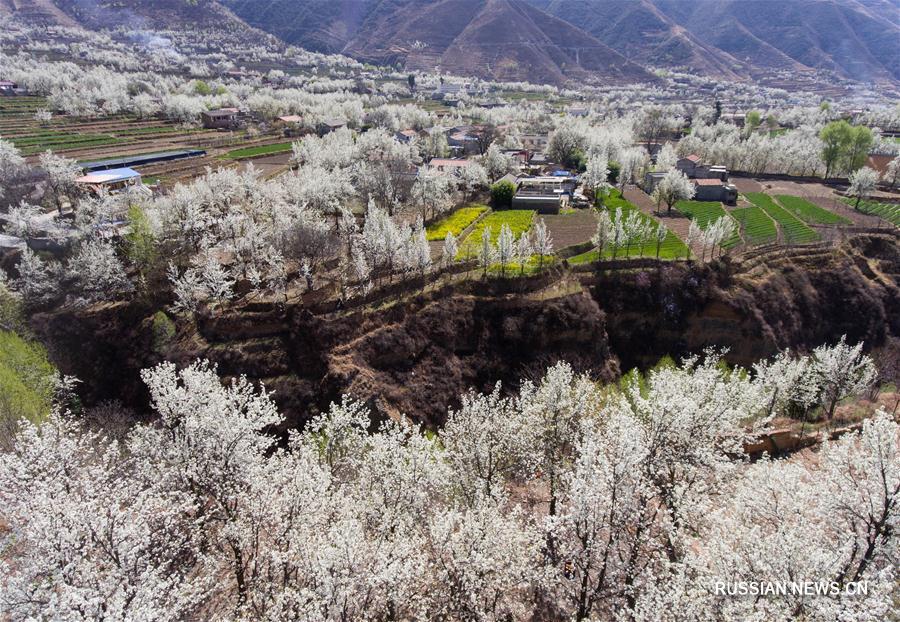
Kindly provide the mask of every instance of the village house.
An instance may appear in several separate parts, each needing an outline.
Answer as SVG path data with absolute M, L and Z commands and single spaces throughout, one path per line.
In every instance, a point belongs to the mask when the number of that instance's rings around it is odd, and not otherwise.
M 418 138 L 419 134 L 416 130 L 410 128 L 397 131 L 394 136 L 397 141 L 404 144 L 410 144 Z
M 221 108 L 223 109 L 212 110 L 201 112 L 201 121 L 204 128 L 209 129 L 233 129 L 237 127 L 238 123 L 238 116 L 239 112 L 237 108 Z
M 475 127 L 467 125 L 453 127 L 446 131 L 448 146 L 455 155 L 472 155 L 479 152 L 478 138 L 474 135 Z
M 721 181 L 728 181 L 728 175 L 726 167 L 722 165 L 708 165 L 703 163 L 698 155 L 692 154 L 678 160 L 676 164 L 676 168 L 685 174 L 688 178 L 695 179 L 717 179 Z
M 306 133 L 303 123 L 303 118 L 299 115 L 286 115 L 277 117 L 277 124 L 281 126 L 283 135 L 286 137 L 293 137 L 300 136 Z
M 648 194 L 652 194 L 659 182 L 665 177 L 666 173 L 661 171 L 648 171 L 644 176 L 642 189 Z
M 701 201 L 718 201 L 732 205 L 736 204 L 738 194 L 737 189 L 734 185 L 726 183 L 718 179 L 695 179 L 693 182 L 695 190 L 694 200 Z
M 504 149 L 502 152 L 513 159 L 517 166 L 522 167 L 528 163 L 531 155 L 527 149 Z
M 317 125 L 317 133 L 322 136 L 347 126 L 347 123 L 344 119 L 333 117 L 325 119 Z
M 6 80 L 0 80 L 0 94 L 5 95 L 13 95 L 17 92 L 18 87 L 17 83 L 12 81 Z
M 701 166 L 701 158 L 695 154 L 690 154 L 690 155 L 677 159 L 676 168 L 682 172 L 688 177 L 691 178 L 696 177 L 696 173 L 697 167 Z
M 549 144 L 549 138 L 547 134 L 522 134 L 519 138 L 522 147 L 532 152 L 543 152 Z
M 519 178 L 517 189 L 512 201 L 512 208 L 517 209 L 532 209 L 544 214 L 555 214 L 568 205 L 575 188 L 576 182 L 575 177 L 565 176 L 541 176 Z
M 467 94 L 467 85 L 458 83 L 443 82 L 432 92 L 431 99 L 436 100 L 442 100 L 446 103 L 450 99 L 458 101 L 460 97 Z

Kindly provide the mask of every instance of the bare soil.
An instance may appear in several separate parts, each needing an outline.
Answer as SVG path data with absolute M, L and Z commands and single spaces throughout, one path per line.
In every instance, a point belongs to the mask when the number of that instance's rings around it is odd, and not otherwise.
M 553 241 L 554 249 L 558 251 L 566 247 L 589 242 L 596 231 L 596 217 L 593 211 L 589 209 L 579 209 L 571 212 L 553 215 L 540 215 L 546 224 Z

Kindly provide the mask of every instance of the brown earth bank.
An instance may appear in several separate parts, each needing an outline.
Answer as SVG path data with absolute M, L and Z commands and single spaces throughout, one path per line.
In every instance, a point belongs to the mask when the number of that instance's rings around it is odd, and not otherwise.
M 709 346 L 727 346 L 730 362 L 746 365 L 786 347 L 805 351 L 846 334 L 851 343 L 863 339 L 871 352 L 897 351 L 900 334 L 900 244 L 894 232 L 853 237 L 836 248 L 821 246 L 797 249 L 775 249 L 704 265 L 672 262 L 641 270 L 600 271 L 583 276 L 579 293 L 552 294 L 559 289 L 546 278 L 492 284 L 474 280 L 458 282 L 427 294 L 411 293 L 388 307 L 318 315 L 298 306 L 278 307 L 260 303 L 177 321 L 177 335 L 167 340 L 154 333 L 153 309 L 133 302 L 34 315 L 33 325 L 62 371 L 83 380 L 83 398 L 88 405 L 113 398 L 146 413 L 147 397 L 139 376 L 140 369 L 167 359 L 183 364 L 201 357 L 215 362 L 224 376 L 243 374 L 265 385 L 287 417 L 287 425 L 297 427 L 346 393 L 365 400 L 386 416 L 406 415 L 429 426 L 438 426 L 466 389 L 489 391 L 497 380 L 514 389 L 523 378 L 538 378 L 545 367 L 561 359 L 603 381 L 615 380 L 623 369 L 652 366 L 663 356 L 681 357 Z

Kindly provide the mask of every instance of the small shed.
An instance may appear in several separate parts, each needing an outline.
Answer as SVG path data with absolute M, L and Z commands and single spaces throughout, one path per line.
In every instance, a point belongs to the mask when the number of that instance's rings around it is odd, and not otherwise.
M 657 185 L 665 176 L 667 172 L 659 171 L 652 171 L 645 174 L 643 182 L 643 188 L 645 192 L 649 194 L 654 191 Z
M 79 187 L 89 191 L 98 192 L 102 189 L 112 192 L 117 192 L 130 189 L 145 188 L 142 183 L 140 173 L 130 168 L 118 168 L 92 172 L 75 179 L 75 184 Z
M 204 127 L 208 129 L 231 129 L 237 126 L 238 122 L 238 109 L 234 108 L 225 108 L 221 109 L 201 112 L 201 121 Z

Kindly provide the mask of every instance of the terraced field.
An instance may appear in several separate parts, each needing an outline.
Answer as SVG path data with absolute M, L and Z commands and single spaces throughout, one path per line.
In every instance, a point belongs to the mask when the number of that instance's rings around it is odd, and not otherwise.
M 799 244 L 817 241 L 821 236 L 793 214 L 773 201 L 766 193 L 747 192 L 744 196 L 751 202 L 765 211 L 778 225 L 781 230 L 784 241 L 791 244 Z
M 430 225 L 426 229 L 426 236 L 428 241 L 443 240 L 448 232 L 453 233 L 454 236 L 458 236 L 481 215 L 488 210 L 488 207 L 481 205 L 475 205 L 457 209 L 449 215 Z
M 723 216 L 728 215 L 720 202 L 702 201 L 678 201 L 675 206 L 678 211 L 696 222 L 699 227 L 704 230 L 711 224 Z M 741 243 L 741 239 L 736 225 L 734 234 L 722 244 L 722 248 L 731 248 Z
M 685 243 L 668 228 L 666 236 L 660 247 L 659 255 L 660 259 L 669 259 L 688 258 L 689 250 Z M 634 205 L 620 196 L 613 195 L 604 199 L 604 205 L 613 212 L 618 208 L 622 210 L 623 219 L 633 212 L 637 213 L 643 222 L 648 222 L 656 225 L 660 221 L 642 212 Z M 617 258 L 634 257 L 656 257 L 656 240 L 650 240 L 640 245 L 633 245 L 627 248 L 618 248 L 615 254 Z M 575 265 L 598 261 L 600 257 L 597 248 L 567 259 L 570 264 Z M 606 248 L 603 253 L 603 258 L 610 258 L 614 255 L 612 249 Z
M 775 198 L 780 204 L 802 220 L 809 224 L 821 224 L 825 225 L 848 224 L 852 224 L 850 220 L 803 199 L 804 198 L 788 195 L 775 195 Z
M 249 147 L 236 149 L 228 152 L 223 157 L 230 159 L 236 160 L 267 155 L 286 153 L 292 150 L 292 142 L 283 142 L 273 144 L 253 146 Z
M 885 203 L 881 203 L 873 201 L 861 201 L 859 205 L 859 210 L 864 213 L 876 215 L 899 227 L 900 227 L 900 204 Z M 841 197 L 843 201 L 853 208 L 856 203 L 855 199 Z
M 460 246 L 459 257 L 463 258 L 476 256 L 483 232 L 486 228 L 490 228 L 492 241 L 496 242 L 503 224 L 508 224 L 514 236 L 518 237 L 522 232 L 526 231 L 531 227 L 536 212 L 532 210 L 501 210 L 503 211 L 492 212 L 478 223 Z
M 771 218 L 760 208 L 755 206 L 736 209 L 730 212 L 731 216 L 739 222 L 742 228 L 742 234 L 745 241 L 751 246 L 765 244 L 774 242 L 777 238 L 777 228 Z
M 129 141 L 107 134 L 98 134 L 71 132 L 40 132 L 40 133 L 11 136 L 7 138 L 19 148 L 20 152 L 25 156 L 37 154 L 50 149 L 55 152 L 70 149 L 112 145 L 124 143 Z

